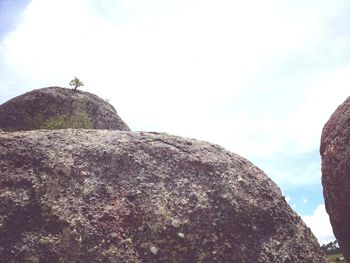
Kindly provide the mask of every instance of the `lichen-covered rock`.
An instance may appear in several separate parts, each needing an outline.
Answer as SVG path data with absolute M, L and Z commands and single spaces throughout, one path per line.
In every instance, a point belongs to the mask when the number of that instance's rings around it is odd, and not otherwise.
M 277 186 L 259 169 L 243 158 L 216 145 L 191 139 L 186 139 L 165 134 L 103 130 L 79 130 L 70 129 L 49 131 L 0 132 L 0 258 L 6 262 L 239 262 L 282 262 L 286 263 L 327 262 L 315 238 L 299 217 L 288 205 Z
M 18 131 L 23 130 L 46 129 L 77 128 L 96 129 L 130 130 L 129 128 L 119 116 L 113 106 L 96 96 L 90 93 L 71 89 L 56 87 L 47 87 L 49 88 L 38 89 L 14 98 L 5 103 L 0 106 L 0 129 L 7 131 Z
M 340 247 L 347 261 L 350 262 L 350 96 L 332 115 L 324 127 L 322 135 L 320 152 L 322 157 L 322 183 L 323 185 L 326 208 L 330 218 L 334 233 L 338 241 Z

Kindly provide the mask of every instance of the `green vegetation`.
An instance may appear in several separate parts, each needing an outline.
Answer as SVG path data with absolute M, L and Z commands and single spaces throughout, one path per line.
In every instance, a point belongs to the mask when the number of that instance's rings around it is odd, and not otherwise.
M 87 100 L 84 99 L 79 101 L 74 102 L 72 106 L 71 113 L 64 114 L 62 113 L 57 113 L 55 116 L 54 112 L 57 110 L 52 106 L 47 107 L 44 112 L 40 112 L 32 116 L 27 115 L 25 118 L 26 125 L 30 130 L 35 129 L 64 129 L 69 128 L 80 129 L 78 128 L 87 129 L 93 129 L 93 124 L 88 114 L 85 109 L 86 107 Z M 47 116 L 54 116 L 48 119 Z
M 327 258 L 332 262 L 341 262 L 346 263 L 346 262 L 343 255 L 341 254 L 335 254 L 333 255 L 328 255 Z
M 328 259 L 332 262 L 341 262 L 346 263 L 346 262 L 343 255 L 342 256 L 341 251 L 337 240 L 333 240 L 335 241 L 332 241 L 327 244 L 322 245 L 321 248 L 325 253 L 326 254 Z
M 74 89 L 75 91 L 78 87 L 83 86 L 85 85 L 76 77 L 74 77 L 74 79 L 70 81 L 69 85 L 74 87 Z
M 327 244 L 323 244 L 321 247 L 322 250 L 328 255 L 338 254 L 342 252 L 341 251 L 337 240 L 333 240 L 335 241 L 332 241 Z
M 92 122 L 91 121 L 87 113 L 85 112 L 80 112 L 70 116 L 65 115 L 61 115 L 54 117 L 50 119 L 44 124 L 42 125 L 41 129 L 59 129 L 74 128 L 79 129 L 77 128 L 89 129 L 93 128 Z

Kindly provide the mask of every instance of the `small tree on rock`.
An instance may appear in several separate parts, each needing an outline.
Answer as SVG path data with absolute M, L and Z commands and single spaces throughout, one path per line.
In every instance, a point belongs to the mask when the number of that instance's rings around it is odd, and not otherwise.
M 74 79 L 70 81 L 69 85 L 74 87 L 74 90 L 77 90 L 78 87 L 84 86 L 84 84 L 76 77 L 74 77 Z

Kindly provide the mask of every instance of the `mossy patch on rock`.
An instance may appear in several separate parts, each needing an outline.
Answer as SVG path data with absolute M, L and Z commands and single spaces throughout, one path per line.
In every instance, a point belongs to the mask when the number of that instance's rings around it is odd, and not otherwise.
M 93 129 L 93 124 L 90 118 L 88 113 L 86 111 L 86 107 L 87 99 L 82 99 L 79 101 L 75 101 L 72 105 L 71 113 L 65 114 L 61 114 L 57 111 L 57 115 L 52 117 L 48 119 L 46 116 L 50 116 L 55 110 L 52 106 L 48 106 L 45 110 L 32 115 L 34 116 L 27 115 L 25 119 L 28 127 L 31 127 L 31 129 L 65 129 L 69 128 L 80 129 L 78 128 L 87 129 Z

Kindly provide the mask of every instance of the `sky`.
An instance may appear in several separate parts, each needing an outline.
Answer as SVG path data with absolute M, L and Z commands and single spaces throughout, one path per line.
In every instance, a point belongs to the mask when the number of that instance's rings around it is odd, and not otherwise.
M 278 184 L 291 206 L 304 220 L 322 244 L 334 239 L 324 204 L 321 181 L 321 162 L 319 152 L 320 138 L 323 126 L 335 110 L 349 95 L 350 71 L 350 18 L 350 0 L 267 0 L 263 1 L 255 0 L 240 1 L 230 0 L 108 0 L 0 0 L 0 103 L 31 90 L 49 86 L 69 87 L 69 81 L 76 75 L 85 85 L 82 89 L 96 94 L 109 101 L 132 130 L 155 131 L 203 140 L 218 144 L 248 159 L 260 168 Z

